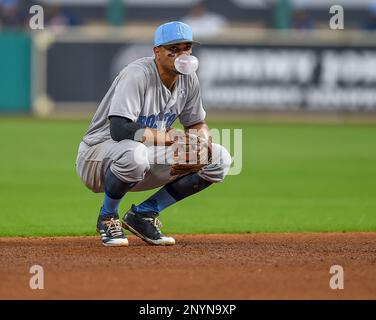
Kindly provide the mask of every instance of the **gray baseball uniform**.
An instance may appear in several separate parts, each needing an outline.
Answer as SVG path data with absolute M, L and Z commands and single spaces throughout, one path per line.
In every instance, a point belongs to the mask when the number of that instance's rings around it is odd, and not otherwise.
M 142 143 L 128 139 L 117 142 L 111 139 L 109 116 L 122 116 L 151 128 L 162 130 L 170 127 L 178 117 L 185 127 L 193 125 L 204 120 L 206 114 L 202 105 L 199 82 L 196 74 L 186 75 L 179 75 L 172 92 L 166 88 L 160 79 L 156 65 L 153 57 L 147 57 L 135 61 L 124 68 L 117 77 L 102 101 L 90 124 L 89 128 L 80 145 L 76 163 L 77 173 L 88 188 L 95 192 L 104 192 L 104 175 L 108 167 L 122 181 L 136 184 L 130 191 L 138 191 L 151 189 L 164 185 L 178 176 L 170 177 L 170 162 L 162 161 L 172 157 L 172 147 L 147 147 Z M 213 143 L 213 156 L 212 163 L 205 166 L 199 173 L 201 177 L 209 181 L 221 182 L 228 171 L 232 160 L 226 149 L 219 145 Z

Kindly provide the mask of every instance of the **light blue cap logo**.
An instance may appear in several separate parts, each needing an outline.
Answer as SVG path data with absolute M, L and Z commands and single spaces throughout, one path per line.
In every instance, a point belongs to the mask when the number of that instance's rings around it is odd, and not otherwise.
M 197 44 L 199 44 L 198 42 L 193 40 L 192 30 L 187 24 L 177 21 L 172 21 L 174 22 L 169 22 L 161 25 L 156 29 L 154 37 L 154 46 L 156 47 L 162 45 L 166 45 L 179 43 L 190 42 Z

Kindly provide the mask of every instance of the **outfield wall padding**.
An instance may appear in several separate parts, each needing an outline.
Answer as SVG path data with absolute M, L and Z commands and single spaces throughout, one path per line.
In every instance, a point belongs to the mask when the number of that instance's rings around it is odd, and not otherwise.
M 31 106 L 31 38 L 26 32 L 0 32 L 0 112 L 26 112 L 30 110 Z

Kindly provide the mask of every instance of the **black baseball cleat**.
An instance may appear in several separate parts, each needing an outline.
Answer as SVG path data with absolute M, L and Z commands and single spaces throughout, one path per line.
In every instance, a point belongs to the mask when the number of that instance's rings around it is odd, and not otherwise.
M 175 239 L 171 237 L 167 237 L 161 233 L 160 229 L 162 226 L 161 222 L 157 218 L 158 214 L 154 212 L 138 213 L 134 213 L 134 205 L 132 205 L 132 208 L 126 213 L 122 219 L 122 226 L 126 229 L 133 233 L 149 244 L 158 245 L 175 245 Z
M 97 232 L 100 234 L 102 243 L 105 246 L 128 246 L 128 241 L 123 232 L 119 218 L 118 214 L 113 214 L 111 215 L 99 215 L 97 223 Z

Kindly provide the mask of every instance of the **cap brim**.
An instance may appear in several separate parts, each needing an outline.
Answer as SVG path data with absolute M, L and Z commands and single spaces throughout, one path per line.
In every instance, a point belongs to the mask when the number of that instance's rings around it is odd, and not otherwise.
M 191 43 L 195 45 L 201 45 L 201 43 L 197 41 L 191 40 L 176 40 L 172 41 L 165 43 L 157 45 L 159 46 L 163 46 L 175 44 L 186 43 Z

